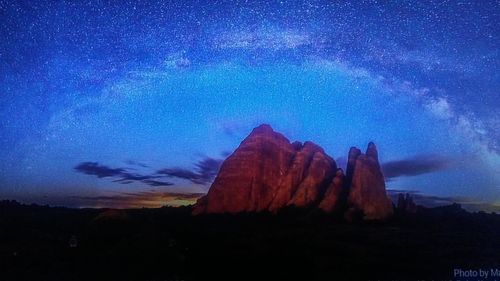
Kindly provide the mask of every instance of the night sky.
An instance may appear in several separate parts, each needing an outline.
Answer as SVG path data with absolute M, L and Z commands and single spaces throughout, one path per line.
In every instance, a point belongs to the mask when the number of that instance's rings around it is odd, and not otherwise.
M 350 146 L 365 147 L 370 140 L 377 144 L 389 189 L 411 190 L 434 196 L 460 198 L 463 202 L 500 204 L 500 2 L 496 1 L 283 1 L 47 1 L 0 0 L 0 198 L 73 207 L 98 206 L 132 207 L 187 204 L 207 190 L 222 160 L 235 149 L 252 128 L 262 123 L 268 123 L 291 140 L 313 140 L 342 165 Z

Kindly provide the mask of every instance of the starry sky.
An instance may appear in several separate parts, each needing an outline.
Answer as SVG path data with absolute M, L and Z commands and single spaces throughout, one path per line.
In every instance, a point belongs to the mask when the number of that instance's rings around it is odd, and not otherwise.
M 496 1 L 325 1 L 273 1 L 223 1 L 219 0 L 147 1 L 45 1 L 0 0 L 0 198 L 73 207 L 136 207 L 186 204 L 207 191 L 220 164 L 255 126 L 265 122 L 292 140 L 311 140 L 320 145 L 342 166 L 350 146 L 365 148 L 369 140 L 377 143 L 388 189 L 405 190 L 442 198 L 453 198 L 474 204 L 500 205 L 500 20 L 500 3 Z

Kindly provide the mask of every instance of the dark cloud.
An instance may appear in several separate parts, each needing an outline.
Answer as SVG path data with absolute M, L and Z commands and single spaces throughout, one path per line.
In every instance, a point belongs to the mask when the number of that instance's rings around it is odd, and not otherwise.
M 387 162 L 382 164 L 382 168 L 384 175 L 387 179 L 390 179 L 403 176 L 415 176 L 423 174 L 435 172 L 449 168 L 457 159 L 448 158 L 443 156 L 437 155 L 418 155 L 412 158 L 394 161 Z
M 115 180 L 115 182 L 119 182 L 136 181 L 142 181 L 147 180 L 153 178 L 157 178 L 154 176 L 146 175 L 134 174 L 125 172 L 121 174 L 119 179 Z
M 174 184 L 170 182 L 156 180 L 150 179 L 144 179 L 146 180 L 142 180 L 142 182 L 151 186 L 157 187 L 162 186 L 170 186 Z
M 197 181 L 200 177 L 201 176 L 192 171 L 182 168 L 177 168 L 173 167 L 175 168 L 168 168 L 162 169 L 157 172 L 159 174 L 163 174 L 169 177 L 173 177 L 177 178 L 186 179 L 192 181 Z
M 195 164 L 198 173 L 201 177 L 201 179 L 206 180 L 213 180 L 217 174 L 221 165 L 223 161 L 222 159 L 217 159 L 206 157 Z
M 130 184 L 134 182 L 134 181 L 129 180 L 125 180 L 117 179 L 119 180 L 115 180 L 112 182 L 117 182 L 123 184 Z
M 170 186 L 174 183 L 160 180 L 162 177 L 166 177 L 182 179 L 190 181 L 196 184 L 205 185 L 211 183 L 214 179 L 218 172 L 223 159 L 218 159 L 207 157 L 205 157 L 194 164 L 194 169 L 188 169 L 175 167 L 162 169 L 153 174 L 142 174 L 136 173 L 134 168 L 114 168 L 103 165 L 96 162 L 85 162 L 78 164 L 75 168 L 76 171 L 84 174 L 96 176 L 99 178 L 113 178 L 113 182 L 124 184 L 129 184 L 135 182 L 140 182 L 154 187 L 161 186 Z M 126 163 L 131 165 L 138 166 L 145 168 L 149 166 L 130 160 L 126 161 Z
M 106 177 L 114 178 L 113 182 L 124 184 L 129 184 L 135 182 L 141 182 L 151 186 L 169 186 L 174 184 L 170 182 L 156 180 L 162 176 L 154 175 L 143 175 L 129 172 L 126 168 L 113 168 L 100 164 L 96 162 L 84 162 L 77 165 L 74 169 L 78 172 L 83 173 L 89 175 L 97 176 L 99 178 L 108 178 Z
M 167 168 L 159 170 L 157 173 L 170 177 L 178 178 L 188 180 L 196 184 L 206 185 L 212 182 L 217 174 L 222 163 L 224 159 L 217 159 L 206 157 L 195 163 L 193 170 L 182 168 Z
M 120 168 L 116 169 L 112 168 L 102 165 L 100 165 L 96 162 L 83 162 L 76 166 L 74 169 L 84 174 L 97 176 L 99 178 L 111 177 L 115 177 L 120 175 L 125 172 L 125 170 Z

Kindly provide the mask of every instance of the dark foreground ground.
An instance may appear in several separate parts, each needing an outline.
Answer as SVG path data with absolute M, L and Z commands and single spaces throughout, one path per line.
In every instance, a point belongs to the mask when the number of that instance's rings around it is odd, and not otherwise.
M 455 206 L 419 210 L 416 215 L 397 215 L 390 221 L 383 223 L 346 223 L 334 217 L 305 211 L 289 210 L 275 216 L 267 214 L 210 216 L 190 217 L 190 207 L 124 210 L 71 209 L 21 205 L 11 202 L 1 202 L 0 207 L 0 280 L 242 280 L 483 280 L 478 278 L 454 278 L 454 270 L 486 270 L 491 273 L 500 268 L 500 215 L 466 212 Z M 490 276 L 487 280 L 500 280 Z

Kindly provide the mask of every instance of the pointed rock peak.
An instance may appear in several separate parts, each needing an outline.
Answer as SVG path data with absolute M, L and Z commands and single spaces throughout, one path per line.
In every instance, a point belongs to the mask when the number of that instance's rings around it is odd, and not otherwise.
M 244 142 L 253 141 L 251 140 L 259 139 L 274 140 L 280 142 L 288 143 L 288 145 L 290 145 L 288 139 L 280 133 L 273 130 L 271 126 L 267 124 L 262 124 L 257 127 L 255 127 L 245 140 Z
M 358 157 L 361 153 L 361 150 L 356 147 L 351 147 L 349 151 L 348 157 L 349 161 L 350 159 L 354 159 Z
M 370 142 L 368 145 L 366 152 L 366 155 L 369 157 L 371 157 L 378 161 L 378 152 L 376 146 L 373 142 Z
M 350 184 L 350 180 L 354 171 L 355 166 L 357 158 L 361 155 L 361 150 L 356 147 L 351 147 L 348 154 L 348 160 L 346 168 L 346 177 L 347 175 L 346 185 L 349 186 Z
M 270 133 L 274 133 L 274 130 L 272 128 L 269 124 L 261 124 L 253 129 L 251 134 Z

